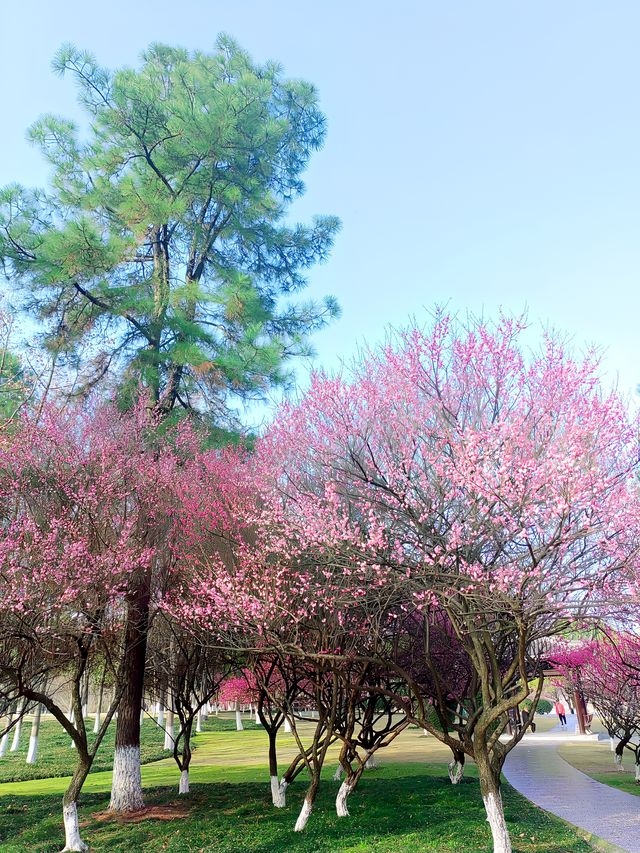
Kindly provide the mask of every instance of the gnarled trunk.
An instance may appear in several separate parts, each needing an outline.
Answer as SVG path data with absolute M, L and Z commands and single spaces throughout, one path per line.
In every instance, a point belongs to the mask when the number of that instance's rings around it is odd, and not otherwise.
M 317 794 L 320 779 L 318 770 L 313 776 L 305 797 L 303 804 L 293 831 L 300 832 L 305 828 L 312 811 Z
M 500 788 L 500 768 L 495 765 L 495 761 L 491 762 L 488 755 L 480 750 L 476 749 L 475 759 L 479 774 L 481 793 L 493 839 L 493 853 L 512 853 L 511 841 L 504 814 L 504 810 Z
M 347 802 L 349 795 L 353 789 L 352 785 L 348 784 L 347 779 L 341 784 L 336 797 L 336 812 L 338 817 L 345 817 L 350 815 L 347 807 Z
M 451 783 L 455 785 L 460 783 L 464 775 L 465 756 L 464 752 L 457 750 L 452 750 L 453 754 L 453 760 L 448 765 L 448 772 Z
M 286 805 L 286 790 L 288 786 L 288 782 L 283 778 L 280 784 L 277 776 L 271 776 L 270 778 L 271 786 L 272 802 L 275 808 L 284 808 Z

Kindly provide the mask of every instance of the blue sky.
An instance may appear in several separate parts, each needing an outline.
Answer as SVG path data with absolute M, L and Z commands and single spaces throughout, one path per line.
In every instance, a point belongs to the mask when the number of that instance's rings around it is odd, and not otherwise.
M 48 64 L 63 40 L 93 51 L 104 66 L 134 65 L 141 50 L 152 40 L 207 50 L 221 30 L 234 36 L 257 60 L 277 59 L 289 74 L 315 83 L 328 121 L 328 140 L 307 173 L 307 192 L 294 211 L 303 220 L 318 212 L 340 215 L 344 225 L 329 262 L 311 273 L 312 294 L 335 293 L 342 306 L 342 319 L 314 339 L 319 363 L 332 367 L 351 356 L 362 342 L 381 340 L 386 324 L 404 325 L 410 315 L 422 320 L 435 302 L 492 316 L 499 307 L 519 313 L 526 307 L 535 329 L 553 325 L 569 333 L 578 347 L 595 342 L 607 350 L 607 369 L 629 395 L 640 381 L 637 328 L 640 315 L 640 51 L 640 3 L 614 0 L 571 0 L 432 2 L 241 0 L 113 0 L 102 4 L 68 0 L 5 0 L 0 6 L 0 108 L 4 123 L 0 141 L 0 184 L 15 180 L 28 184 L 43 184 L 47 174 L 37 152 L 25 142 L 25 129 L 43 111 L 78 116 L 72 83 L 52 76 Z

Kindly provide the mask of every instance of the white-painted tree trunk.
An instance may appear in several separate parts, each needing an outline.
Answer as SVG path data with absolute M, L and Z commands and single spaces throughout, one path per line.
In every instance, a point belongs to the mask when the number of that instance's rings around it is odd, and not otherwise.
M 173 751 L 174 745 L 174 715 L 172 710 L 168 710 L 166 716 L 166 721 L 164 743 L 163 747 L 165 751 Z
M 339 782 L 341 779 L 344 772 L 344 767 L 339 761 L 332 779 L 334 781 Z
M 369 770 L 372 769 L 376 769 L 378 765 L 377 765 L 375 757 L 375 755 L 370 755 L 367 759 L 365 763 L 365 769 Z
M 9 741 L 9 732 L 6 732 L 0 740 L 0 757 L 4 757 L 8 751 Z M 13 718 L 13 713 L 10 713 L 8 720 L 8 724 L 11 725 Z
M 76 803 L 73 802 L 67 805 L 63 805 L 63 816 L 65 832 L 65 846 L 63 851 L 86 851 L 90 848 L 83 842 L 80 836 Z
M 202 709 L 200 709 L 197 714 L 196 723 L 196 728 L 195 730 L 198 734 L 202 732 L 202 720 L 203 718 Z
M 348 785 L 345 779 L 340 786 L 336 799 L 336 811 L 338 817 L 346 817 L 350 815 L 347 807 L 347 799 L 352 790 L 352 786 Z
M 27 764 L 35 764 L 38 756 L 39 736 L 42 706 L 38 704 L 35 709 L 31 729 L 27 756 L 26 761 Z
M 141 727 L 144 721 L 145 713 L 144 708 L 141 708 L 140 717 L 140 725 Z
M 179 794 L 181 795 L 189 793 L 189 770 L 182 770 L 181 772 L 179 786 Z
M 24 709 L 25 703 L 23 699 L 19 711 L 19 718 L 14 730 L 14 733 L 12 743 L 10 749 L 11 752 L 16 752 L 19 748 L 21 734 L 22 724 L 22 716 Z
M 163 703 L 159 702 L 158 705 L 158 711 L 157 720 L 158 726 L 162 728 L 164 725 L 165 711 Z
M 488 822 L 491 830 L 493 841 L 493 853 L 512 853 L 512 848 L 509 833 L 506 825 L 501 797 L 500 793 L 490 792 L 483 797 Z
M 292 727 L 290 721 L 288 717 L 285 717 L 284 724 L 284 732 L 287 733 L 291 733 L 292 731 Z
M 236 719 L 236 729 L 237 731 L 241 731 L 243 730 L 243 726 L 240 709 L 236 709 L 235 713 Z
M 624 770 L 623 763 L 623 758 L 621 754 L 616 753 L 614 757 L 614 759 L 616 767 L 619 771 L 623 771 Z
M 609 738 L 610 748 L 611 752 L 614 752 L 615 750 L 615 739 L 612 737 Z
M 635 781 L 640 784 L 640 763 L 636 763 L 635 766 Z
M 427 729 L 423 729 L 423 736 L 425 736 L 425 738 L 429 734 Z
M 142 794 L 140 763 L 140 749 L 136 746 L 127 746 L 125 747 L 116 747 L 114 755 L 113 773 L 110 809 L 119 812 L 136 811 L 144 806 Z
M 270 779 L 271 785 L 272 803 L 277 808 L 282 808 L 286 806 L 286 791 L 288 784 L 284 778 L 279 784 L 277 776 L 271 776 Z
M 460 783 L 463 777 L 464 773 L 464 766 L 460 761 L 452 760 L 448 765 L 448 770 L 449 776 L 451 783 L 455 785 Z
M 299 832 L 305 828 L 312 810 L 312 805 L 305 796 L 305 799 L 294 828 L 294 831 Z
M 256 705 L 255 714 L 255 724 L 259 726 L 262 726 L 262 721 L 258 712 L 258 709 Z
M 97 710 L 94 717 L 93 733 L 95 734 L 99 731 L 101 724 L 101 711 Z

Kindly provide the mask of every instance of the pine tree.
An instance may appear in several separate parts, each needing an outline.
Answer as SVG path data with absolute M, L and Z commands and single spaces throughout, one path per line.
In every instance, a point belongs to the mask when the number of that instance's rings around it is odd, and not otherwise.
M 0 252 L 6 270 L 22 291 L 24 307 L 43 321 L 46 345 L 81 366 L 86 390 L 115 374 L 125 402 L 144 384 L 164 415 L 178 406 L 210 412 L 218 423 L 223 422 L 230 396 L 252 398 L 287 380 L 287 357 L 307 352 L 307 336 L 336 313 L 336 301 L 300 302 L 295 295 L 306 285 L 305 270 L 326 257 L 339 224 L 335 217 L 317 217 L 311 225 L 289 224 L 286 217 L 291 202 L 305 190 L 301 175 L 312 152 L 324 141 L 325 125 L 314 88 L 306 82 L 285 79 L 277 64 L 256 65 L 230 38 L 220 37 L 215 52 L 208 54 L 153 44 L 143 55 L 139 69 L 105 70 L 88 54 L 64 45 L 52 63 L 56 72 L 74 76 L 89 126 L 84 134 L 70 121 L 47 114 L 28 131 L 52 167 L 51 186 L 45 191 L 9 185 L 0 195 Z
M 65 45 L 54 59 L 54 71 L 74 76 L 89 126 L 83 135 L 71 121 L 48 115 L 36 122 L 29 134 L 53 168 L 48 190 L 29 190 L 13 184 L 0 192 L 0 255 L 4 268 L 23 296 L 23 308 L 41 321 L 45 345 L 60 359 L 80 371 L 86 392 L 114 376 L 125 406 L 144 388 L 162 419 L 184 410 L 208 413 L 213 428 L 228 428 L 234 399 L 259 397 L 287 380 L 287 359 L 308 352 L 308 335 L 337 313 L 336 301 L 300 302 L 296 295 L 306 285 L 305 270 L 327 256 L 339 224 L 335 217 L 317 217 L 311 225 L 292 224 L 286 219 L 291 203 L 305 190 L 301 177 L 312 152 L 324 142 L 325 124 L 313 86 L 303 81 L 285 79 L 278 64 L 256 65 L 232 40 L 222 36 L 211 55 L 155 44 L 144 53 L 139 69 L 104 70 L 91 55 Z M 154 582 L 152 569 L 132 575 L 125 599 L 127 614 L 125 641 L 126 684 L 118 715 L 112 808 L 126 811 L 142 804 L 139 764 L 140 719 L 147 635 Z

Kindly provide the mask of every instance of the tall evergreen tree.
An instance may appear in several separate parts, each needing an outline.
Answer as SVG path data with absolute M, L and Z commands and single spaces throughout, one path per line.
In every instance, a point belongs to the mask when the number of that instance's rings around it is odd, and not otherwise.
M 259 397 L 269 388 L 287 381 L 287 358 L 307 351 L 307 336 L 337 312 L 335 301 L 300 302 L 296 295 L 305 285 L 305 270 L 326 257 L 340 223 L 333 217 L 317 217 L 311 225 L 290 224 L 286 216 L 292 201 L 305 190 L 301 177 L 311 154 L 324 140 L 325 124 L 313 86 L 303 81 L 285 79 L 278 64 L 256 65 L 232 40 L 222 36 L 211 55 L 155 44 L 144 53 L 139 69 L 104 70 L 91 55 L 65 45 L 54 60 L 54 70 L 74 76 L 89 125 L 82 135 L 74 123 L 48 114 L 29 130 L 53 169 L 48 190 L 30 190 L 13 184 L 0 192 L 0 255 L 6 272 L 22 291 L 24 308 L 42 320 L 46 346 L 81 369 L 86 390 L 115 374 L 125 404 L 144 386 L 162 418 L 182 408 L 209 413 L 214 427 L 228 427 L 232 399 Z M 139 767 L 139 720 L 150 609 L 155 581 L 152 568 L 132 576 L 126 599 L 127 621 L 124 653 L 128 680 L 118 714 L 112 808 L 125 811 L 143 805 Z
M 154 44 L 144 53 L 140 69 L 105 70 L 88 54 L 64 45 L 52 63 L 56 72 L 73 74 L 88 121 L 88 132 L 82 135 L 73 122 L 47 114 L 28 131 L 52 167 L 51 186 L 45 191 L 10 185 L 0 195 L 0 253 L 6 270 L 22 290 L 24 307 L 44 321 L 46 345 L 72 359 L 83 359 L 84 384 L 88 388 L 116 372 L 125 399 L 144 382 L 163 414 L 179 406 L 210 411 L 220 422 L 230 395 L 253 398 L 286 379 L 286 358 L 306 351 L 306 338 L 336 312 L 335 300 L 301 303 L 294 296 L 305 284 L 305 269 L 326 257 L 339 224 L 335 217 L 317 217 L 311 225 L 289 224 L 286 217 L 290 203 L 305 190 L 301 177 L 310 155 L 323 141 L 326 126 L 313 86 L 303 81 L 285 79 L 277 64 L 256 65 L 230 38 L 220 37 L 215 52 L 208 54 Z

